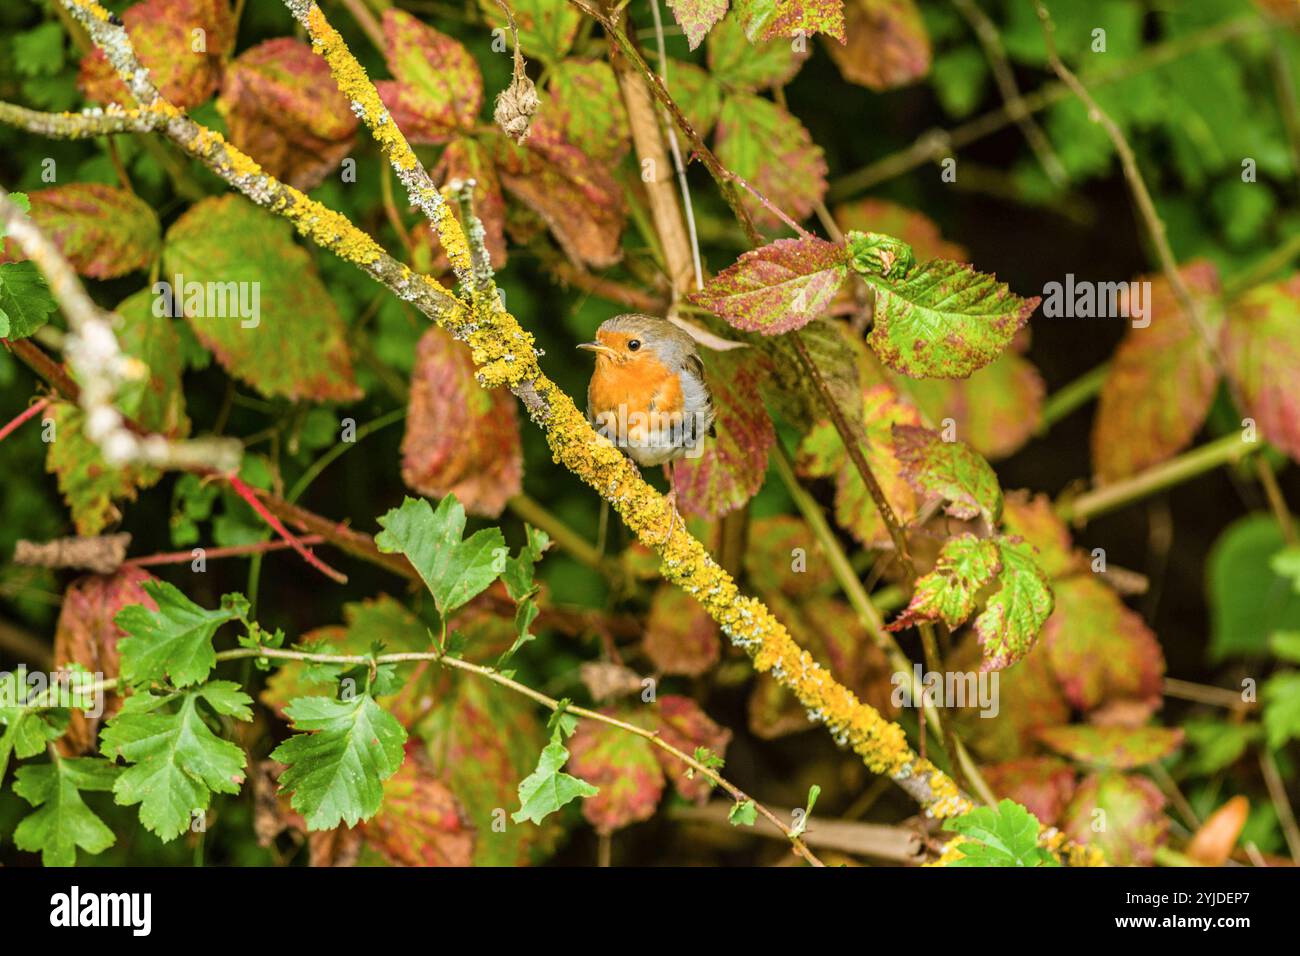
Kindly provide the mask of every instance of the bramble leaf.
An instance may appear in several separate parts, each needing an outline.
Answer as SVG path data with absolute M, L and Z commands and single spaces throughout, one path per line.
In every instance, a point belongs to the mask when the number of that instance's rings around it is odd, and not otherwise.
M 397 772 L 384 783 L 382 808 L 376 815 L 362 824 L 360 828 L 367 845 L 395 865 L 416 866 L 468 866 L 472 864 L 476 836 L 455 796 L 444 781 L 433 772 L 421 741 L 411 740 L 406 743 L 405 759 Z
M 306 251 L 292 241 L 290 224 L 242 198 L 231 195 L 204 199 L 190 207 L 168 230 L 163 257 L 169 283 L 182 276 L 186 289 L 171 289 L 195 334 L 227 370 L 268 396 L 325 401 L 345 401 L 359 397 L 342 317 Z
M 895 453 L 902 465 L 903 475 L 921 500 L 921 507 L 935 500 L 946 500 L 945 512 L 962 520 L 982 516 L 990 529 L 996 527 L 1002 513 L 1003 497 L 996 475 L 984 459 L 963 442 L 945 440 L 937 433 L 923 427 L 908 425 L 894 425 L 893 432 Z
M 594 161 L 613 167 L 626 155 L 630 144 L 630 128 L 621 93 L 613 69 L 603 60 L 566 59 L 556 65 L 552 73 L 543 102 L 533 125 L 555 123 L 564 139 L 581 147 Z
M 778 37 L 797 37 L 820 33 L 828 34 L 843 43 L 845 38 L 844 0 L 735 0 L 735 12 L 745 25 L 746 34 L 751 41 L 768 40 Z
M 677 587 L 665 584 L 657 589 L 652 600 L 642 646 L 644 652 L 658 670 L 666 674 L 698 676 L 710 670 L 720 659 L 721 647 L 716 624 L 693 598 Z
M 575 776 L 592 785 L 594 791 L 582 803 L 583 816 L 601 833 L 606 834 L 653 816 L 664 789 L 664 775 L 654 755 L 654 748 L 646 738 L 600 722 L 588 720 L 581 723 L 569 743 L 571 751 L 569 767 Z M 615 710 L 602 711 L 626 720 L 630 716 Z
M 746 252 L 732 265 L 709 281 L 702 290 L 691 295 L 691 300 L 715 313 L 736 328 L 768 335 L 784 333 L 803 327 L 827 310 L 848 273 L 848 259 L 845 247 L 813 237 L 799 239 L 782 239 Z
M 1169 824 L 1165 811 L 1166 799 L 1154 782 L 1144 776 L 1113 771 L 1101 771 L 1087 777 L 1079 786 L 1064 816 L 1062 829 L 1070 839 L 1098 846 L 1113 866 L 1149 866 L 1153 864 L 1156 848 L 1165 842 Z M 1099 829 L 1095 826 L 1098 819 L 1106 819 L 1106 827 Z
M 173 585 L 158 579 L 144 582 L 143 588 L 158 607 L 154 612 L 143 605 L 131 605 L 120 611 L 114 621 L 128 636 L 117 643 L 122 677 L 128 683 L 134 685 L 169 677 L 175 686 L 183 687 L 206 680 L 216 662 L 212 639 L 222 624 L 238 618 L 241 613 L 240 596 L 227 596 L 218 609 L 208 611 L 195 603 Z
M 796 117 L 775 103 L 747 92 L 724 97 L 714 138 L 716 153 L 724 167 L 745 179 L 774 205 L 798 221 L 810 215 L 815 205 L 825 195 L 827 166 L 823 151 Z M 760 225 L 774 227 L 782 225 L 781 219 L 744 192 L 743 201 Z
M 724 16 L 728 8 L 729 0 L 667 0 L 668 5 L 687 39 L 689 48 L 695 51 L 709 32 Z
M 29 217 L 60 250 L 79 274 L 98 279 L 116 278 L 150 266 L 157 257 L 161 245 L 160 226 L 155 210 L 133 193 L 118 187 L 95 183 L 72 183 L 67 185 L 32 191 L 29 195 L 31 206 Z M 22 256 L 16 244 L 11 239 L 5 246 L 5 253 L 14 259 Z
M 1183 742 L 1183 733 L 1180 729 L 1152 726 L 1134 727 L 1075 724 L 1066 726 L 1043 728 L 1038 733 L 1038 739 L 1053 750 L 1079 763 L 1120 770 L 1136 768 L 1162 759 L 1173 753 Z
M 496 517 L 508 499 L 520 492 L 522 485 L 522 453 L 514 399 L 507 389 L 483 390 L 475 378 L 476 369 L 470 349 L 434 325 L 421 336 L 413 370 L 405 432 L 402 443 L 402 477 L 408 488 L 435 499 L 454 494 L 470 513 Z
M 375 538 L 377 546 L 385 553 L 401 553 L 406 555 L 432 594 L 439 612 L 444 618 L 488 587 L 505 567 L 498 564 L 498 556 L 506 553 L 504 538 L 499 528 L 484 528 L 462 541 L 466 520 L 464 509 L 453 495 L 447 495 L 434 512 L 427 500 L 405 498 L 402 505 L 378 519 L 383 530 Z
M 715 80 L 731 90 L 747 92 L 785 85 L 794 77 L 808 56 L 806 52 L 797 52 L 792 44 L 783 39 L 768 42 L 752 43 L 746 36 L 739 18 L 733 16 L 722 21 L 708 35 L 708 61 L 709 71 Z
M 536 769 L 518 785 L 518 796 L 521 806 L 511 817 L 517 824 L 530 820 L 537 824 L 576 798 L 594 796 L 599 792 L 597 788 L 560 770 L 569 759 L 569 751 L 563 746 L 561 725 L 557 724 L 552 734 L 550 742 L 542 751 Z
M 113 787 L 116 803 L 125 806 L 140 804 L 140 823 L 167 842 L 189 829 L 193 814 L 207 809 L 212 793 L 238 793 L 244 779 L 245 754 L 239 746 L 216 736 L 209 728 L 198 708 L 201 700 L 216 713 L 244 721 L 251 721 L 250 700 L 233 681 L 215 681 L 179 692 L 161 695 L 138 693 L 128 697 L 117 715 L 106 726 L 101 735 L 101 752 L 110 759 L 120 757 L 130 764 L 118 777 Z
M 574 42 L 581 20 L 581 13 L 569 3 L 556 3 L 551 0 L 511 0 L 510 6 L 518 29 L 520 45 L 524 53 L 547 63 L 558 62 L 568 53 Z M 493 27 L 502 29 L 508 44 L 509 38 L 505 15 L 495 0 L 479 0 L 480 9 Z
M 1261 685 L 1261 698 L 1263 705 L 1263 721 L 1267 734 L 1267 742 L 1270 749 L 1279 751 L 1289 740 L 1300 739 L 1300 671 L 1285 670 L 1274 674 Z
M 949 260 L 934 260 L 908 268 L 905 259 L 897 268 L 859 270 L 866 282 L 876 290 L 875 323 L 867 340 L 880 359 L 892 369 L 915 378 L 961 378 L 990 363 L 1009 346 L 1013 337 L 1037 306 L 1039 298 L 1021 299 L 995 278 Z M 850 253 L 858 260 L 858 247 L 870 234 L 849 234 Z
M 908 85 L 924 77 L 931 67 L 931 44 L 922 15 L 913 0 L 848 0 L 845 16 L 846 44 L 826 43 L 826 48 L 845 80 L 878 92 Z
M 403 761 L 407 732 L 395 718 L 376 703 L 369 693 L 362 693 L 350 700 L 337 700 L 326 697 L 302 697 L 291 702 L 285 710 L 295 730 L 308 731 L 289 738 L 272 751 L 271 758 L 287 765 L 279 780 L 281 793 L 292 793 L 291 805 L 303 815 L 310 830 L 329 830 L 344 822 L 350 827 L 377 814 L 383 800 L 383 782 L 396 773 Z
M 900 630 L 920 621 L 942 620 L 951 630 L 960 626 L 974 611 L 979 593 L 1002 569 L 1000 552 L 996 543 L 990 539 L 979 538 L 972 534 L 963 534 L 945 541 L 933 570 L 919 578 L 909 605 L 895 621 L 888 625 L 888 630 Z
M 476 62 L 460 42 L 402 10 L 390 7 L 383 12 L 384 54 L 390 70 L 398 80 L 378 82 L 376 88 L 396 123 L 411 142 L 437 144 L 445 142 L 473 126 L 481 109 L 483 97 L 483 79 Z
M 102 852 L 115 842 L 115 834 L 84 802 L 80 791 L 111 791 L 119 769 L 106 760 L 95 758 L 60 758 L 48 763 L 21 767 L 15 773 L 14 792 L 37 809 L 20 820 L 13 833 L 15 847 L 28 852 L 41 852 L 42 865 L 68 867 L 75 866 L 77 847 L 93 855 Z
M 1295 384 L 1300 380 L 1300 273 L 1285 280 L 1251 289 L 1230 304 L 1221 335 L 1224 362 L 1246 406 L 1243 413 L 1256 419 L 1262 435 L 1295 459 L 1300 459 L 1300 402 Z
M 985 660 L 984 669 L 1003 669 L 1019 661 L 1032 647 L 1054 607 L 1054 598 L 1050 583 L 1034 559 L 1031 547 L 1007 538 L 999 538 L 997 542 L 1002 565 L 998 575 L 999 588 L 989 599 L 974 625 Z
M 1059 861 L 1048 851 L 1038 846 L 1039 823 L 1024 807 L 1004 798 L 996 808 L 978 807 L 960 816 L 943 821 L 945 830 L 958 833 L 967 839 L 959 846 L 963 856 L 949 865 L 963 867 L 982 866 L 1019 867 L 1060 866 Z

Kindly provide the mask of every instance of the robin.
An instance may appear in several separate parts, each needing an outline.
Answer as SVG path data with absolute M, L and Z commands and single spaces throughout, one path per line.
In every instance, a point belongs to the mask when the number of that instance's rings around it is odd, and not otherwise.
M 670 490 L 669 499 L 676 520 L 676 492 L 670 465 L 681 457 L 699 455 L 705 435 L 712 435 L 715 414 L 712 399 L 705 380 L 703 363 L 691 336 L 667 320 L 640 314 L 623 314 L 607 320 L 597 330 L 595 341 L 580 344 L 578 348 L 596 352 L 596 362 L 588 389 L 588 419 L 639 466 L 663 466 Z

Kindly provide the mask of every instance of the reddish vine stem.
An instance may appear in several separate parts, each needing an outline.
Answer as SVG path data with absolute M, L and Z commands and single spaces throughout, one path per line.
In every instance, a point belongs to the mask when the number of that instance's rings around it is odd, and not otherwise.
M 49 403 L 49 398 L 42 398 L 35 402 L 0 429 L 0 441 L 2 441 L 27 421 L 39 414 Z
M 203 549 L 204 559 L 215 559 L 244 556 L 290 549 L 295 546 L 287 540 L 273 541 L 275 540 L 250 544 Z M 123 566 L 141 567 L 184 563 L 194 559 L 193 549 L 170 552 L 165 552 L 128 559 L 123 562 Z M 300 545 L 308 546 L 323 543 L 326 539 L 319 535 L 308 535 L 296 539 Z
M 329 566 L 322 561 L 293 534 L 258 498 L 254 490 L 235 474 L 231 473 L 223 477 L 234 491 L 269 525 L 309 564 L 338 583 L 347 583 L 347 576 Z

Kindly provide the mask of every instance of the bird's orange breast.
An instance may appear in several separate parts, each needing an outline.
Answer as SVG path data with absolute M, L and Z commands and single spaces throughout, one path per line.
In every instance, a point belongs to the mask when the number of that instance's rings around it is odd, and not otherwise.
M 654 356 L 648 355 L 620 363 L 601 356 L 597 363 L 588 391 L 589 404 L 594 415 L 607 411 L 617 411 L 622 405 L 629 413 L 656 411 L 662 413 L 683 412 L 684 399 L 678 374 L 671 370 Z

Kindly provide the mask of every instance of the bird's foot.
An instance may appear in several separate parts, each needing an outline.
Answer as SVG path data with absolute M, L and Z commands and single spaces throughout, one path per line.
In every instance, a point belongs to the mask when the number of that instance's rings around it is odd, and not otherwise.
M 684 522 L 677 508 L 677 494 L 675 488 L 670 488 L 665 497 L 669 506 L 670 514 L 668 529 L 663 540 L 665 544 L 670 540 L 679 522 L 684 528 Z

